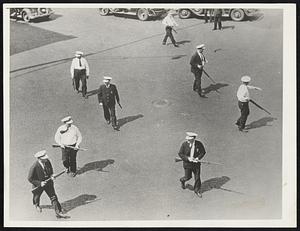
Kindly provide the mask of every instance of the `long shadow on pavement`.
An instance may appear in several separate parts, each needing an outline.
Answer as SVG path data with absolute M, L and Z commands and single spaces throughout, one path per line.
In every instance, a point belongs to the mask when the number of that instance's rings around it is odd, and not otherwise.
M 227 84 L 222 83 L 218 83 L 216 84 L 212 84 L 205 88 L 203 88 L 203 89 L 205 93 L 206 94 L 212 91 L 216 91 L 221 88 L 229 85 Z
M 118 120 L 118 126 L 119 128 L 123 126 L 123 125 L 127 123 L 143 117 L 145 117 L 141 114 L 140 114 L 133 116 L 129 116 L 119 119 Z
M 84 205 L 97 201 L 96 198 L 98 197 L 95 195 L 83 194 L 75 198 L 61 203 L 62 208 L 64 212 L 68 212 L 73 209 L 78 207 Z M 44 209 L 53 209 L 53 206 L 51 205 L 42 205 L 41 208 Z
M 188 40 L 182 40 L 184 41 L 179 41 L 176 43 L 180 45 L 181 44 L 190 43 L 192 41 Z
M 246 126 L 245 128 L 249 130 L 249 129 L 253 129 L 258 128 L 264 126 L 272 126 L 267 124 L 269 123 L 267 122 L 271 122 L 277 119 L 278 118 L 270 117 L 264 117 L 256 121 L 254 121 L 247 125 Z
M 236 27 L 234 26 L 222 26 L 222 29 L 232 29 L 232 30 Z
M 211 179 L 204 181 L 201 185 L 200 193 L 203 193 L 209 191 L 213 189 L 218 189 L 222 190 L 239 194 L 243 194 L 243 193 L 236 191 L 224 188 L 221 187 L 230 180 L 230 178 L 226 176 L 222 176 L 222 177 L 211 178 Z M 186 188 L 192 191 L 194 190 L 193 186 L 187 183 Z
M 109 165 L 114 163 L 115 161 L 112 159 L 106 159 L 108 160 L 97 161 L 91 162 L 86 164 L 81 168 L 77 171 L 77 175 L 83 174 L 84 173 L 88 171 L 94 170 L 104 172 L 108 172 L 102 170 Z

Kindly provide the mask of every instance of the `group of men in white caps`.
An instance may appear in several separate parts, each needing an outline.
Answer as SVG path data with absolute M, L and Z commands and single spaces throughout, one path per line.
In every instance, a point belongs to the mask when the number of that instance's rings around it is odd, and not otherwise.
M 42 208 L 40 206 L 40 197 L 44 190 L 50 199 L 55 211 L 57 218 L 69 218 L 62 209 L 54 189 L 54 183 L 55 177 L 51 163 L 47 154 L 46 153 L 46 149 L 38 152 L 34 155 L 36 159 L 29 171 L 28 179 L 34 189 L 32 190 L 33 196 L 33 205 L 38 212 L 42 212 Z M 73 124 L 74 122 L 70 115 L 61 119 L 62 125 L 57 130 L 54 137 L 56 144 L 56 146 L 61 148 L 62 156 L 62 163 L 65 169 L 62 173 L 66 173 L 71 177 L 75 177 L 77 173 L 77 153 L 80 148 L 79 146 L 82 141 L 82 136 L 78 127 Z M 116 85 L 111 84 L 112 77 L 104 76 L 103 81 L 98 90 L 98 103 L 103 107 L 104 117 L 107 123 L 108 124 L 112 124 L 113 129 L 118 130 L 118 126 L 115 107 L 116 101 L 121 106 L 118 91 Z M 81 90 L 83 98 L 87 98 L 87 79 L 89 75 L 89 68 L 88 63 L 84 57 L 83 59 L 83 52 L 76 50 L 75 57 L 72 61 L 71 68 L 70 67 L 73 87 L 79 94 L 80 82 L 81 82 Z
M 53 168 L 45 150 L 37 152 L 35 155 L 36 160 L 30 169 L 28 177 L 29 182 L 33 185 L 33 206 L 40 212 L 42 211 L 40 204 L 40 197 L 44 190 L 50 199 L 55 211 L 57 218 L 64 218 L 69 217 L 64 214 L 55 192 L 53 182 L 55 178 L 53 174 Z M 196 140 L 197 134 L 193 132 L 186 132 L 186 139 L 182 144 L 178 153 L 179 156 L 183 162 L 184 175 L 180 180 L 182 189 L 186 188 L 185 182 L 192 178 L 193 173 L 195 180 L 194 187 L 194 192 L 198 197 L 202 197 L 200 176 L 201 160 L 206 153 L 204 146 L 199 140 Z M 77 169 L 76 159 L 80 144 L 82 141 L 82 136 L 79 130 L 73 123 L 72 116 L 67 116 L 60 121 L 63 123 L 57 130 L 54 137 L 57 144 L 61 149 L 62 153 L 62 163 L 67 174 L 72 177 L 76 177 Z M 104 118 L 107 124 L 112 124 L 113 129 L 118 130 L 118 125 L 115 106 L 117 102 L 121 108 L 119 94 L 116 85 L 111 83 L 112 77 L 108 76 L 104 76 L 103 81 L 98 90 L 98 104 L 103 107 Z M 70 71 L 73 85 L 75 90 L 79 93 L 79 86 L 81 81 L 82 89 L 82 97 L 87 98 L 87 80 L 89 76 L 89 66 L 81 51 L 77 51 L 71 65 Z M 237 91 L 238 105 L 241 114 L 236 123 L 240 132 L 247 132 L 246 121 L 249 114 L 249 105 L 250 95 L 248 89 L 262 90 L 261 88 L 248 85 L 251 79 L 248 75 L 241 78 L 242 83 Z M 196 51 L 190 59 L 191 71 L 194 75 L 195 79 L 193 85 L 193 90 L 197 92 L 200 97 L 205 97 L 205 93 L 202 88 L 201 81 L 204 65 L 208 62 L 203 53 L 205 47 L 204 43 L 196 46 Z M 165 44 L 169 36 L 175 46 L 177 46 L 172 34 L 173 27 L 176 23 L 173 18 L 171 10 L 163 23 L 166 25 L 166 35 L 162 43 Z

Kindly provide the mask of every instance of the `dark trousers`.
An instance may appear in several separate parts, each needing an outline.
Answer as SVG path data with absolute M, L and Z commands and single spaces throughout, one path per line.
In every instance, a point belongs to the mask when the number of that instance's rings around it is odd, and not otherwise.
M 70 172 L 75 173 L 76 173 L 77 169 L 76 157 L 77 155 L 77 150 L 75 150 L 71 148 L 65 147 L 66 148 L 62 148 L 62 159 L 64 167 L 68 169 Z M 71 145 L 69 145 L 75 147 L 75 144 Z
M 195 77 L 195 79 L 193 85 L 193 90 L 199 92 L 197 93 L 201 93 L 202 90 L 201 85 L 201 79 L 203 71 L 202 69 L 197 69 L 199 70 L 192 71 Z
M 75 87 L 78 92 L 80 83 L 81 80 L 82 88 L 82 96 L 84 97 L 86 95 L 87 89 L 87 80 L 86 71 L 85 69 L 81 70 L 79 70 L 75 69 L 74 71 Z
M 185 174 L 185 176 L 181 178 L 180 177 L 180 181 L 184 183 L 192 178 L 192 174 L 193 172 L 195 181 L 194 186 L 194 190 L 195 192 L 199 192 L 201 187 L 200 170 L 201 166 L 200 164 L 192 168 L 184 168 Z
M 163 40 L 163 44 L 167 44 L 166 43 L 169 36 L 171 40 L 174 45 L 176 44 L 176 42 L 173 36 L 172 31 L 172 27 L 168 26 L 166 26 L 165 31 L 166 29 L 166 34 Z
M 57 196 L 55 192 L 53 181 L 49 181 L 44 187 L 40 187 L 40 189 L 35 191 L 33 194 L 33 204 L 37 206 L 40 206 L 40 200 L 41 194 L 45 191 L 51 201 L 51 203 L 54 208 L 56 214 L 62 212 L 61 204 L 59 202 Z
M 222 16 L 221 15 L 218 15 L 214 16 L 214 29 L 217 29 L 217 25 L 219 29 L 222 29 L 222 25 L 221 20 Z
M 237 121 L 237 125 L 238 123 L 239 128 L 244 129 L 245 127 L 246 121 L 248 116 L 250 112 L 249 107 L 249 102 L 244 102 L 238 101 L 238 106 L 241 112 L 241 115 Z
M 116 125 L 116 120 L 115 105 L 111 106 L 110 106 L 103 104 L 104 118 L 107 120 L 105 121 L 109 121 L 111 122 L 113 127 L 117 126 Z
M 211 23 L 212 21 L 212 19 L 213 15 L 212 17 L 213 10 L 211 9 L 204 9 L 204 17 L 206 24 L 208 22 L 208 18 L 207 14 L 209 13 L 210 14 L 209 19 Z

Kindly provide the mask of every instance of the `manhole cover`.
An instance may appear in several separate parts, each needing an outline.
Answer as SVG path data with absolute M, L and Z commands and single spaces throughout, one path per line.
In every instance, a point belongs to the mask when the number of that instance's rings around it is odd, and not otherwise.
M 169 105 L 170 103 L 168 100 L 164 99 L 162 100 L 156 100 L 152 101 L 153 106 L 161 108 L 161 107 L 165 107 Z

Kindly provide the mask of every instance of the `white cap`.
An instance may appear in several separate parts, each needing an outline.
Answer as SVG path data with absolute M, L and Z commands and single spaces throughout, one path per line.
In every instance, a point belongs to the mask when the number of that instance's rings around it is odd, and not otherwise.
M 193 139 L 197 137 L 198 134 L 197 134 L 193 132 L 186 132 L 187 136 L 186 137 L 187 141 L 189 139 Z
M 112 80 L 112 77 L 106 76 L 104 76 L 103 79 L 106 80 Z
M 250 82 L 251 81 L 251 77 L 247 76 L 243 76 L 241 79 L 242 82 Z
M 76 51 L 75 54 L 76 57 L 84 55 L 83 54 L 83 52 L 79 51 Z
M 37 152 L 34 156 L 34 157 L 42 159 L 48 159 L 48 156 L 46 154 L 46 150 L 44 150 Z
M 197 49 L 205 49 L 205 45 L 203 44 L 196 46 Z
M 72 116 L 68 116 L 64 118 L 61 120 L 63 123 L 69 124 L 73 123 L 73 121 L 71 117 Z

